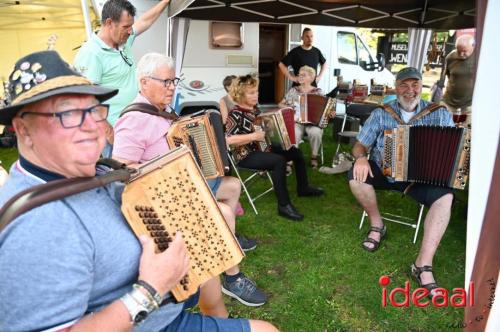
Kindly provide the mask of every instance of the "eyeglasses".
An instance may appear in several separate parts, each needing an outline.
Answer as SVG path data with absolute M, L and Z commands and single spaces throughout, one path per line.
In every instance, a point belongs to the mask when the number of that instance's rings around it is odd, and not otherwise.
M 161 79 L 149 76 L 151 77 L 148 78 L 155 80 L 159 82 L 162 82 L 165 88 L 169 87 L 172 83 L 174 85 L 172 86 L 177 86 L 179 83 L 181 79 L 177 77 L 176 77 L 173 79 Z
M 106 120 L 108 113 L 109 109 L 109 105 L 105 104 L 98 104 L 85 109 L 76 109 L 59 112 L 44 113 L 34 112 L 25 112 L 20 115 L 21 118 L 28 114 L 40 116 L 51 117 L 58 117 L 61 123 L 62 127 L 67 129 L 71 128 L 80 127 L 83 123 L 88 112 L 92 118 L 96 122 L 100 122 Z
M 131 67 L 133 63 L 131 59 L 127 57 L 127 55 L 121 50 L 119 50 L 119 52 L 122 58 L 125 62 L 125 63 Z

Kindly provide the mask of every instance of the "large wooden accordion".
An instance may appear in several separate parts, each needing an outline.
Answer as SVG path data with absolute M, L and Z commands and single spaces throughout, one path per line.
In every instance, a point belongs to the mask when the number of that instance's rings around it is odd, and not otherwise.
M 335 112 L 336 108 L 336 99 L 322 96 L 315 94 L 301 94 L 300 98 L 299 123 L 306 123 L 315 125 L 321 128 L 325 128 L 328 124 L 329 120 Z
M 122 211 L 132 229 L 137 236 L 145 234 L 153 238 L 158 252 L 165 250 L 177 231 L 181 230 L 190 256 L 190 268 L 187 276 L 177 285 L 173 288 L 172 293 L 178 301 L 183 301 L 196 292 L 199 286 L 206 281 L 239 263 L 244 255 L 237 241 L 229 228 L 205 179 L 190 150 L 186 147 L 180 147 L 163 156 L 142 165 L 137 169 L 139 175 L 134 177 L 127 183 L 122 196 Z
M 403 125 L 391 130 L 385 130 L 384 135 L 384 142 L 383 171 L 384 175 L 392 177 L 397 181 L 404 181 L 442 186 L 459 189 L 464 189 L 468 178 L 470 154 L 470 130 L 465 128 L 434 126 L 409 126 Z
M 209 110 L 200 115 L 189 116 L 181 118 L 172 124 L 167 133 L 167 140 L 168 144 L 172 149 L 181 145 L 185 145 L 189 147 L 193 153 L 204 175 L 207 179 L 211 179 L 225 175 L 225 172 L 229 170 L 229 162 L 227 154 L 227 148 L 221 115 L 218 111 L 213 110 Z
M 266 151 L 273 146 L 279 146 L 284 150 L 290 149 L 295 143 L 295 131 L 294 110 L 291 108 L 284 108 L 282 109 L 274 109 L 263 112 L 256 119 L 256 125 L 255 123 L 256 130 L 261 130 L 265 131 L 265 138 L 266 142 L 263 144 L 258 144 L 261 151 Z

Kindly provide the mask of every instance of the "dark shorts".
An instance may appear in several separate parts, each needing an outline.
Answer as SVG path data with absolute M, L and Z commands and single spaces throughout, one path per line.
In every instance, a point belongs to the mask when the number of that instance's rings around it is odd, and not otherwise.
M 219 188 L 222 181 L 222 177 L 218 177 L 213 179 L 207 180 L 207 182 L 211 190 L 214 195 L 215 196 Z
M 374 177 L 368 176 L 365 183 L 372 185 L 375 189 L 384 190 L 393 190 L 401 192 L 404 192 L 407 187 L 411 185 L 410 189 L 408 190 L 407 194 L 418 202 L 428 207 L 429 207 L 440 198 L 449 193 L 453 194 L 453 189 L 445 187 L 424 184 L 420 184 L 408 182 L 389 182 L 385 176 L 382 173 L 378 165 L 374 161 L 370 160 L 369 163 Z M 348 173 L 348 181 L 353 180 L 353 168 L 351 168 Z
M 196 305 L 199 299 L 199 292 L 187 300 L 184 305 L 184 309 L 168 327 L 161 332 L 185 331 L 214 332 L 250 332 L 250 325 L 248 319 L 227 319 L 217 318 L 189 312 L 188 310 Z

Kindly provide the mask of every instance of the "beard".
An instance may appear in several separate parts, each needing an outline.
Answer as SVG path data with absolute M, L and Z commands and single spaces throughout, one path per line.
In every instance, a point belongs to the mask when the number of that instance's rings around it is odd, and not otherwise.
M 398 96 L 397 99 L 399 103 L 404 110 L 408 112 L 413 112 L 419 103 L 421 98 L 419 97 L 421 96 L 414 96 L 414 100 L 409 102 L 407 102 L 402 98 L 405 97 L 412 97 L 412 95 L 405 95 Z

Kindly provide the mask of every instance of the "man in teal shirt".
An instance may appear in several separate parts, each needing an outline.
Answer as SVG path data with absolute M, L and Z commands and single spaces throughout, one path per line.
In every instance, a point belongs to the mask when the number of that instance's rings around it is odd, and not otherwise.
M 83 44 L 74 61 L 75 68 L 95 84 L 110 88 L 119 88 L 119 93 L 108 101 L 110 105 L 109 115 L 107 120 L 112 126 L 116 122 L 122 109 L 133 101 L 138 92 L 138 86 L 135 74 L 135 62 L 131 49 L 133 43 L 136 37 L 149 28 L 157 19 L 171 0 L 163 0 L 145 13 L 134 23 L 136 9 L 128 0 L 108 0 L 104 5 L 102 11 L 102 26 L 100 31 Z M 108 135 L 108 142 L 112 143 L 112 135 Z M 111 126 L 109 132 L 111 133 Z

